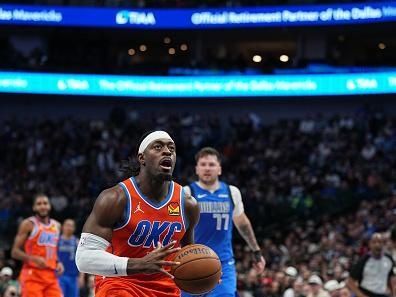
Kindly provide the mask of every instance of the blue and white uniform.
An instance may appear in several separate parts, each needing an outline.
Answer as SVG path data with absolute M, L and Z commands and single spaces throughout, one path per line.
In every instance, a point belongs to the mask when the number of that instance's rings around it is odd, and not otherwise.
M 79 272 L 75 263 L 75 257 L 76 251 L 78 244 L 78 239 L 74 236 L 72 236 L 71 239 L 60 238 L 58 246 L 58 259 L 63 265 L 65 269 L 64 274 L 60 276 L 59 280 L 63 293 L 64 297 L 79 297 L 79 291 L 78 280 Z
M 235 264 L 232 245 L 233 217 L 243 214 L 244 208 L 242 201 L 241 194 L 238 188 L 234 186 L 230 186 L 223 182 L 219 182 L 219 188 L 212 192 L 201 187 L 199 182 L 195 182 L 183 188 L 185 192 L 192 195 L 198 202 L 200 209 L 200 219 L 194 231 L 195 243 L 207 245 L 215 251 L 219 257 L 222 264 L 222 282 L 211 292 L 205 295 L 212 297 L 235 297 L 237 292 L 236 283 L 237 282 L 236 275 Z M 183 292 L 182 297 L 191 296 Z

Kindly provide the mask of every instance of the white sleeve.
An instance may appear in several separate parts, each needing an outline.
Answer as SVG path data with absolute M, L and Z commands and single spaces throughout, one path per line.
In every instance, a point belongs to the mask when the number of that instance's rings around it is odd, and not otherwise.
M 109 242 L 101 237 L 90 233 L 81 233 L 81 238 L 76 253 L 76 265 L 80 272 L 109 277 L 114 276 L 127 276 L 127 269 L 128 257 L 118 257 L 106 251 L 107 247 L 111 245 Z
M 231 198 L 233 199 L 234 204 L 233 217 L 239 216 L 240 215 L 244 213 L 244 206 L 242 200 L 241 192 L 240 191 L 237 187 L 230 185 Z
M 185 194 L 186 192 L 186 195 L 190 195 L 191 197 L 191 188 L 189 186 L 184 186 L 183 188 Z M 196 198 L 195 196 L 194 198 Z

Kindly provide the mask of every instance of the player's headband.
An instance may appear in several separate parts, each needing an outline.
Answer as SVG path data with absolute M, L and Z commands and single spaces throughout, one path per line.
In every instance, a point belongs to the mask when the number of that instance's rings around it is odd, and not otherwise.
M 159 139 L 167 139 L 173 141 L 173 140 L 167 132 L 163 131 L 154 131 L 145 137 L 142 141 L 139 147 L 138 153 L 143 153 L 146 148 L 153 142 Z

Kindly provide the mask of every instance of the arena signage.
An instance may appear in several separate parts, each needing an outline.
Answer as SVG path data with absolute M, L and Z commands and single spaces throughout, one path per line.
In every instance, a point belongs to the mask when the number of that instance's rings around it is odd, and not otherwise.
M 20 25 L 93 27 L 159 29 L 199 29 L 222 28 L 257 27 L 298 26 L 339 25 L 369 23 L 376 23 L 396 21 L 396 2 L 337 4 L 301 6 L 280 6 L 245 8 L 203 9 L 143 9 L 137 9 L 123 10 L 111 8 L 103 8 L 40 6 L 6 5 L 0 4 L 0 24 Z
M 396 94 L 396 72 L 355 73 L 347 74 L 316 74 L 306 75 L 302 74 L 288 75 L 231 76 L 188 76 L 182 77 L 162 76 L 130 76 L 63 74 L 10 72 L 0 72 L 0 93 L 19 93 L 42 94 L 102 96 L 162 98 L 169 97 L 180 97 L 184 98 L 191 97 L 236 97 L 317 96 L 356 95 L 365 94 Z

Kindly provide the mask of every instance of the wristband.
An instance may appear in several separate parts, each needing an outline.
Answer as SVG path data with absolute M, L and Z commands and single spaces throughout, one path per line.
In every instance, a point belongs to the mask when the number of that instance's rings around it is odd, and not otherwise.
M 253 251 L 252 254 L 253 262 L 257 263 L 260 262 L 261 262 L 263 256 L 262 255 L 261 250 L 256 250 L 258 251 Z

